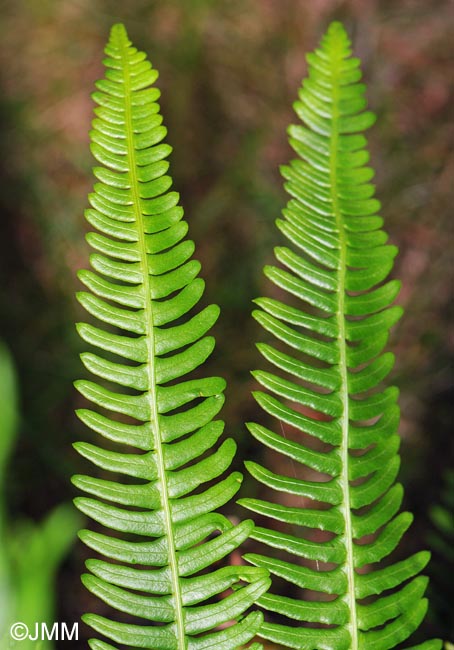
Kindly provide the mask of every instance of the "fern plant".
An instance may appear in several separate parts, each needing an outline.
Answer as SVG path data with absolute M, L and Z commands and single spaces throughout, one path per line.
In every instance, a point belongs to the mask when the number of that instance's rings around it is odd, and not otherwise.
M 267 489 L 277 492 L 276 502 L 246 497 L 240 503 L 261 516 L 268 525 L 254 529 L 252 537 L 270 548 L 263 554 L 250 554 L 245 557 L 257 567 L 267 568 L 284 585 L 285 595 L 270 592 L 259 599 L 260 606 L 275 616 L 261 626 L 261 636 L 283 646 L 305 650 L 387 650 L 406 640 L 421 623 L 428 605 L 423 596 L 428 579 L 418 575 L 428 562 L 429 554 L 424 551 L 390 564 L 388 559 L 413 519 L 408 512 L 399 512 L 404 490 L 396 480 L 399 464 L 397 388 L 381 386 L 393 365 L 393 354 L 383 351 L 391 326 L 400 318 L 402 308 L 392 305 L 400 287 L 397 280 L 385 281 L 397 251 L 387 240 L 374 191 L 366 139 L 361 132 L 374 124 L 374 115 L 365 109 L 366 103 L 358 59 L 351 56 L 350 42 L 341 24 L 332 23 L 317 50 L 308 56 L 309 72 L 294 108 L 303 125 L 289 127 L 290 144 L 299 156 L 282 170 L 291 199 L 276 225 L 291 245 L 274 249 L 280 266 L 266 266 L 265 275 L 278 288 L 273 297 L 259 298 L 254 316 L 276 343 L 259 343 L 258 349 L 273 368 L 252 373 L 263 389 L 253 395 L 263 410 L 279 422 L 278 433 L 256 422 L 247 425 L 252 435 L 265 446 L 291 460 L 293 469 L 302 468 L 299 476 L 280 475 L 252 461 L 246 463 L 249 472 Z M 434 650 L 442 644 L 434 639 L 417 646 L 421 650 Z M 279 290 L 291 298 L 280 301 Z M 298 589 L 306 590 L 300 599 Z
M 81 338 L 102 352 L 81 354 L 86 368 L 104 382 L 83 380 L 75 383 L 79 391 L 98 408 L 78 410 L 78 418 L 107 441 L 103 447 L 85 441 L 75 445 L 80 454 L 102 470 L 102 477 L 74 476 L 75 486 L 92 496 L 76 498 L 78 508 L 107 530 L 81 531 L 81 539 L 106 559 L 89 559 L 83 581 L 87 588 L 111 607 L 132 616 L 129 622 L 87 613 L 83 620 L 99 633 L 121 645 L 168 650 L 231 649 L 252 639 L 263 616 L 258 612 L 244 613 L 268 587 L 267 571 L 247 566 L 219 567 L 218 563 L 248 537 L 254 524 L 247 520 L 235 526 L 216 510 L 228 502 L 240 487 L 241 475 L 234 471 L 221 479 L 231 463 L 236 444 L 229 438 L 215 448 L 223 430 L 223 423 L 215 419 L 223 404 L 224 379 L 191 375 L 213 351 L 214 339 L 206 334 L 218 318 L 219 308 L 213 304 L 199 311 L 197 306 L 204 290 L 199 263 L 192 259 L 195 244 L 186 238 L 187 227 L 177 193 L 170 190 L 172 182 L 167 173 L 170 147 L 162 142 L 166 134 L 157 102 L 160 93 L 153 85 L 158 75 L 142 52 L 131 46 L 123 25 L 115 25 L 106 48 L 106 78 L 98 82 L 93 98 L 98 105 L 91 134 L 92 152 L 102 166 L 93 169 L 97 179 L 85 217 L 97 231 L 86 236 L 94 252 L 90 259 L 93 270 L 81 270 L 79 277 L 88 290 L 78 294 L 79 301 L 102 325 L 78 324 Z M 94 639 L 90 646 L 97 650 L 111 649 L 111 644 Z

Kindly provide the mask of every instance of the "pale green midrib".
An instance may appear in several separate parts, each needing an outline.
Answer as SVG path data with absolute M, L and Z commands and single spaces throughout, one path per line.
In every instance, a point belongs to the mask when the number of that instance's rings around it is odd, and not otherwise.
M 151 411 L 151 425 L 153 432 L 158 474 L 161 485 L 161 495 L 165 529 L 168 542 L 168 555 L 175 610 L 176 635 L 178 644 L 178 650 L 187 650 L 185 634 L 183 606 L 178 568 L 169 496 L 166 480 L 163 452 L 157 407 L 157 400 L 155 362 L 155 342 L 151 293 L 145 239 L 136 168 L 134 140 L 132 128 L 131 101 L 127 99 L 130 95 L 130 87 L 129 66 L 126 45 L 121 38 L 121 51 L 125 89 L 125 120 L 127 140 L 128 161 L 131 177 L 131 188 L 133 207 L 138 228 L 140 259 L 143 276 L 145 328 L 145 334 L 148 344 L 149 357 L 148 358 L 149 394 Z
M 350 490 L 348 470 L 349 466 L 349 404 L 347 362 L 345 318 L 344 314 L 345 300 L 346 250 L 345 236 L 342 215 L 339 207 L 337 191 L 337 158 L 339 134 L 338 129 L 339 109 L 339 79 L 338 58 L 333 58 L 332 91 L 333 108 L 330 165 L 330 186 L 332 206 L 339 233 L 340 253 L 340 265 L 338 277 L 338 305 L 337 320 L 339 332 L 338 337 L 338 343 L 340 356 L 339 365 L 341 376 L 341 384 L 340 395 L 343 405 L 341 455 L 342 468 L 341 475 L 341 486 L 343 494 L 343 505 L 345 524 L 346 569 L 348 588 L 345 596 L 350 612 L 350 620 L 348 626 L 351 636 L 351 650 L 358 650 L 357 615 L 356 609 L 354 563 L 352 528 L 350 505 Z

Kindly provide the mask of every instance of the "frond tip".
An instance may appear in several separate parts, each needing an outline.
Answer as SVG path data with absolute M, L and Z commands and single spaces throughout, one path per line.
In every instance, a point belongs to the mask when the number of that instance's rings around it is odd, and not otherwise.
M 257 346 L 274 371 L 255 371 L 253 375 L 262 388 L 253 395 L 265 412 L 280 422 L 278 434 L 260 424 L 248 424 L 249 432 L 266 447 L 282 455 L 281 466 L 289 459 L 292 476 L 278 474 L 256 463 L 246 463 L 249 471 L 277 501 L 245 498 L 240 502 L 269 525 L 256 528 L 251 536 L 269 548 L 266 553 L 245 556 L 255 566 L 265 568 L 286 584 L 284 593 L 267 593 L 257 602 L 270 613 L 259 634 L 275 643 L 301 650 L 387 650 L 407 640 L 426 614 L 427 604 L 424 594 L 428 580 L 418 575 L 428 562 L 428 553 L 419 553 L 394 564 L 379 564 L 393 552 L 412 520 L 410 513 L 399 513 L 403 495 L 402 485 L 395 483 L 399 468 L 398 390 L 381 386 L 393 366 L 394 356 L 384 351 L 390 327 L 399 319 L 402 309 L 392 305 L 400 286 L 396 280 L 386 281 L 398 249 L 388 243 L 371 180 L 373 176 L 363 132 L 375 122 L 375 116 L 367 110 L 358 58 L 351 57 L 350 42 L 341 23 L 332 23 L 315 53 L 308 54 L 309 76 L 303 83 L 294 109 L 303 123 L 289 128 L 289 140 L 298 157 L 281 170 L 291 198 L 276 225 L 290 244 L 274 249 L 279 266 L 265 266 L 265 275 L 276 287 L 273 298 L 259 298 L 254 316 L 272 339 Z M 436 639 L 420 646 L 432 650 L 442 646 Z
M 249 520 L 234 526 L 225 516 L 215 512 L 237 493 L 242 477 L 236 471 L 224 477 L 235 453 L 235 443 L 230 438 L 218 445 L 224 426 L 216 417 L 223 404 L 224 379 L 193 374 L 213 351 L 214 339 L 207 334 L 219 315 L 219 307 L 212 305 L 200 310 L 197 306 L 205 288 L 199 276 L 200 264 L 192 258 L 194 243 L 186 238 L 187 227 L 177 193 L 172 191 L 166 158 L 172 149 L 163 142 L 166 135 L 158 105 L 159 92 L 153 85 L 158 75 L 142 53 L 132 46 L 122 25 L 114 25 L 106 50 L 106 77 L 97 83 L 93 98 L 98 105 L 91 133 L 91 149 L 101 166 L 94 168 L 97 181 L 85 216 L 96 231 L 86 236 L 94 252 L 90 258 L 92 270 L 82 270 L 78 276 L 87 289 L 76 296 L 88 312 L 98 320 L 100 325 L 78 324 L 79 335 L 99 351 L 81 354 L 85 367 L 96 379 L 75 382 L 79 391 L 98 410 L 82 409 L 77 414 L 88 427 L 105 439 L 105 447 L 83 441 L 75 445 L 78 452 L 102 471 L 101 477 L 74 475 L 73 483 L 89 496 L 76 498 L 76 506 L 106 530 L 80 532 L 81 540 L 107 560 L 88 560 L 84 586 L 109 606 L 130 616 L 128 624 L 88 613 L 83 619 L 95 630 L 116 643 L 167 650 L 234 649 L 251 640 L 263 618 L 259 612 L 246 613 L 270 583 L 266 570 L 241 566 L 220 568 L 216 566 L 248 537 L 254 525 Z M 105 650 L 113 648 L 102 640 L 91 640 L 91 647 Z

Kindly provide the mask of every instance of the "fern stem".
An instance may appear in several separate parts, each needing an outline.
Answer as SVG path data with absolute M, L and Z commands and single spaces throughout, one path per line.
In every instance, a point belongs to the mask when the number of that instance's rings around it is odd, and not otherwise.
M 154 322 L 151 295 L 143 219 L 138 190 L 139 185 L 136 170 L 135 153 L 130 100 L 125 102 L 125 118 L 129 167 L 131 175 L 131 185 L 132 197 L 135 215 L 138 226 L 139 244 L 145 298 L 144 302 L 145 306 L 144 310 L 146 329 L 146 338 L 148 345 L 148 360 L 147 369 L 149 377 L 149 389 L 148 393 L 151 410 L 151 425 L 154 440 L 150 440 L 150 449 L 155 449 L 158 475 L 161 486 L 161 500 L 164 516 L 164 522 L 168 544 L 168 556 L 170 570 L 175 612 L 176 635 L 178 642 L 178 650 L 185 650 L 187 646 L 185 635 L 182 598 L 180 584 L 170 503 L 166 479 L 162 441 L 157 408 L 157 392 L 156 385 Z M 120 40 L 123 63 L 125 90 L 125 97 L 131 97 L 129 67 L 124 38 Z
M 338 335 L 338 342 L 340 358 L 339 365 L 341 377 L 341 385 L 339 393 L 343 405 L 342 418 L 342 441 L 340 447 L 340 453 L 342 461 L 341 486 L 343 494 L 343 504 L 342 508 L 345 522 L 344 542 L 346 551 L 345 569 L 347 574 L 348 588 L 344 598 L 349 608 L 350 614 L 349 628 L 351 637 L 351 650 L 358 650 L 358 627 L 356 607 L 353 542 L 350 502 L 349 466 L 349 401 L 347 363 L 345 315 L 345 287 L 346 265 L 346 249 L 344 225 L 338 199 L 337 167 L 339 130 L 338 131 L 339 111 L 339 72 L 338 68 L 339 60 L 336 60 L 336 65 L 333 64 L 332 105 L 333 109 L 330 166 L 330 189 L 333 212 L 339 232 L 340 256 L 340 267 L 338 273 L 338 307 L 337 311 Z

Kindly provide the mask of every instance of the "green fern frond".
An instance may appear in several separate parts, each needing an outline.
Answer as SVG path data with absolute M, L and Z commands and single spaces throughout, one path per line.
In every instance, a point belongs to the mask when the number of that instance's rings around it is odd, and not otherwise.
M 168 650 L 232 649 L 252 639 L 263 616 L 257 612 L 244 614 L 268 586 L 267 571 L 250 567 L 218 568 L 217 563 L 248 537 L 254 524 L 247 520 L 235 526 L 216 510 L 232 498 L 240 487 L 241 475 L 234 472 L 221 479 L 231 463 L 236 447 L 230 438 L 213 450 L 223 431 L 223 422 L 214 420 L 223 405 L 224 380 L 218 377 L 181 379 L 202 365 L 214 348 L 214 339 L 207 334 L 219 315 L 215 304 L 198 311 L 197 306 L 205 285 L 198 276 L 201 264 L 193 259 L 194 243 L 185 238 L 188 229 L 177 193 L 172 191 L 166 158 L 172 149 L 162 141 L 166 134 L 157 102 L 160 93 L 153 85 L 158 75 L 142 52 L 131 46 L 123 25 L 115 25 L 106 48 L 106 74 L 93 96 L 98 105 L 91 134 L 92 152 L 102 166 L 94 169 L 97 180 L 85 218 L 98 231 L 86 237 L 96 252 L 89 258 L 93 269 L 81 271 L 79 277 L 89 291 L 78 293 L 78 299 L 89 313 L 102 322 L 100 327 L 82 323 L 77 326 L 82 339 L 101 350 L 101 354 L 82 353 L 82 361 L 91 373 L 109 383 L 108 387 L 95 381 L 77 381 L 77 389 L 99 409 L 78 411 L 79 419 L 108 441 L 107 448 L 85 442 L 75 444 L 78 451 L 102 471 L 103 478 L 74 476 L 73 483 L 92 497 L 76 498 L 77 507 L 103 527 L 121 533 L 82 531 L 81 538 L 89 547 L 115 563 L 97 559 L 86 563 L 90 573 L 83 576 L 84 586 L 110 606 L 132 616 L 130 624 L 90 614 L 83 618 L 93 629 L 118 644 Z M 94 639 L 91 647 L 105 650 L 113 646 Z M 128 477 L 123 483 L 117 475 Z
M 254 318 L 277 340 L 277 344 L 261 343 L 258 347 L 265 359 L 276 368 L 276 373 L 262 370 L 252 373 L 265 390 L 253 394 L 263 410 L 280 422 L 279 434 L 259 424 L 249 424 L 250 433 L 265 446 L 288 458 L 295 469 L 301 463 L 300 477 L 278 475 L 254 462 L 247 463 L 248 470 L 264 487 L 276 492 L 276 502 L 247 498 L 240 502 L 269 522 L 269 527 L 257 527 L 251 536 L 275 550 L 246 556 L 252 564 L 268 570 L 285 584 L 285 596 L 270 592 L 258 600 L 263 609 L 281 616 L 283 623 L 265 622 L 260 636 L 282 645 L 303 650 L 387 650 L 406 640 L 422 621 L 428 605 L 424 595 L 427 579 L 418 575 L 430 557 L 425 551 L 393 564 L 379 564 L 393 552 L 413 519 L 407 511 L 399 514 L 403 493 L 402 485 L 395 483 L 399 467 L 397 388 L 381 386 L 393 365 L 393 355 L 384 351 L 390 327 L 401 317 L 401 307 L 391 305 L 399 290 L 398 280 L 385 281 L 398 249 L 388 244 L 371 180 L 373 176 L 363 132 L 376 120 L 366 106 L 358 59 L 351 57 L 350 43 L 341 23 L 332 23 L 318 50 L 308 56 L 309 75 L 303 84 L 294 109 L 304 125 L 289 127 L 290 144 L 300 157 L 282 170 L 291 199 L 276 225 L 293 246 L 274 249 L 280 267 L 269 266 L 263 271 L 273 284 L 289 296 L 288 304 L 275 298 L 258 298 Z M 442 647 L 437 639 L 416 647 L 426 650 Z M 300 598 L 298 590 L 311 590 Z

